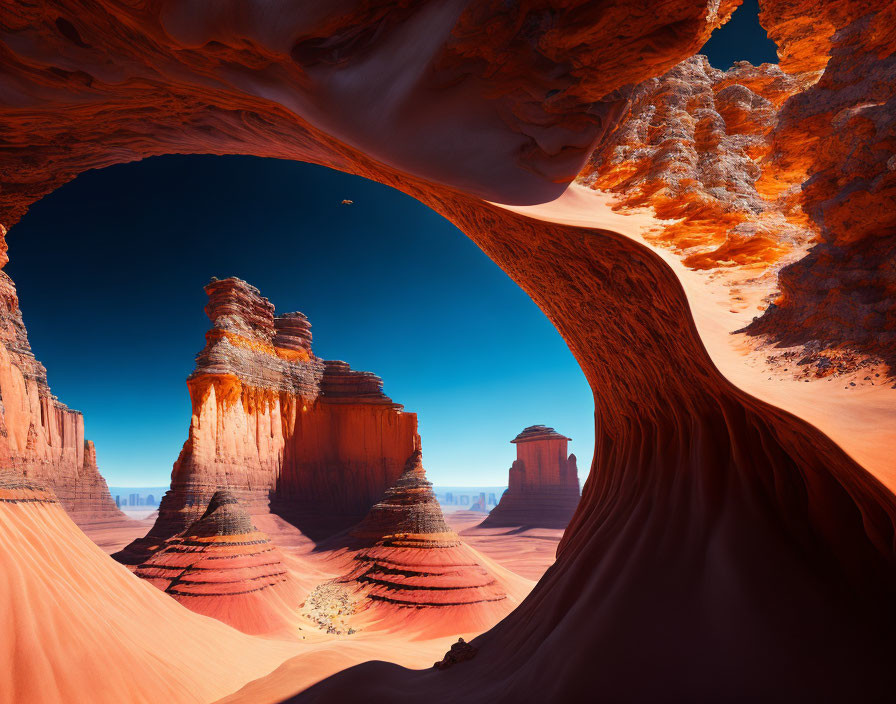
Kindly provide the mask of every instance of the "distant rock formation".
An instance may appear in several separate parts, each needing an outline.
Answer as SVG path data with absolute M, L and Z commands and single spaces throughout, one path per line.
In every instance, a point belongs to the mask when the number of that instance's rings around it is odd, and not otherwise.
M 182 533 L 166 541 L 163 547 L 135 570 L 136 574 L 161 589 L 192 610 L 218 619 L 244 632 L 251 634 L 269 633 L 288 626 L 292 621 L 291 616 L 302 600 L 297 586 L 290 577 L 278 551 L 264 533 L 258 531 L 251 518 L 231 492 L 222 489 L 214 494 L 203 516 Z
M 72 518 L 80 525 L 124 518 L 112 499 L 105 481 L 97 469 L 95 449 L 92 442 L 85 440 L 83 414 L 68 408 L 53 395 L 48 385 L 46 368 L 36 359 L 31 349 L 13 280 L 4 272 L 0 271 L 0 431 L 0 464 L 26 481 L 35 479 L 49 487 Z M 8 262 L 5 228 L 0 224 L 0 269 Z
M 356 584 L 375 614 L 386 615 L 390 607 L 414 609 L 450 609 L 446 614 L 434 614 L 431 618 L 447 623 L 450 619 L 454 633 L 472 629 L 492 618 L 498 603 L 507 600 L 507 594 L 495 576 L 481 562 L 480 558 L 446 523 L 422 464 L 421 451 L 415 451 L 408 460 L 404 473 L 371 509 L 363 521 L 350 532 L 352 536 L 368 546 L 354 555 L 352 571 L 338 581 Z
M 565 528 L 569 523 L 580 499 L 580 491 L 575 454 L 567 455 L 567 443 L 570 439 L 543 425 L 534 425 L 526 428 L 510 442 L 517 445 L 517 458 L 510 467 L 508 488 L 502 496 L 498 504 L 481 525 L 485 527 L 506 526 L 534 526 L 556 528 Z
M 372 373 L 352 370 L 345 362 L 321 360 L 311 352 L 311 324 L 301 312 L 274 316 L 274 306 L 254 287 L 237 278 L 213 279 L 205 288 L 210 300 L 205 310 L 212 322 L 205 347 L 196 358 L 196 368 L 187 381 L 193 408 L 188 438 L 173 468 L 171 487 L 161 501 L 158 518 L 150 533 L 115 556 L 126 564 L 140 564 L 169 537 L 181 533 L 204 513 L 215 491 L 228 488 L 252 514 L 276 511 L 313 537 L 327 535 L 355 524 L 402 471 L 407 456 L 419 446 L 416 414 L 406 412 L 383 393 L 381 379 Z

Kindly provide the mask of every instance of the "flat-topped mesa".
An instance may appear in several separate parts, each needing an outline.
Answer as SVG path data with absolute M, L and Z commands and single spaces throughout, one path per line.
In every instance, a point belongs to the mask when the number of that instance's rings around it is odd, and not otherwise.
M 570 439 L 543 425 L 534 425 L 526 428 L 511 441 L 517 448 L 517 458 L 510 467 L 508 488 L 502 496 L 498 504 L 481 525 L 486 527 L 497 526 L 531 526 L 557 528 L 566 528 L 581 498 L 575 454 L 567 455 L 567 444 Z
M 204 514 L 184 532 L 167 540 L 147 561 L 136 568 L 135 573 L 192 610 L 218 619 L 244 632 L 251 634 L 269 633 L 288 627 L 294 620 L 293 615 L 301 600 L 298 587 L 290 577 L 277 550 L 265 534 L 257 530 L 250 516 L 231 492 L 223 490 L 214 494 Z
M 506 592 L 493 573 L 482 564 L 480 556 L 468 546 L 447 526 L 422 464 L 422 455 L 418 449 L 411 455 L 401 476 L 371 509 L 363 521 L 350 532 L 352 536 L 368 546 L 355 554 L 351 571 L 337 581 L 355 586 L 367 606 L 363 619 L 372 624 L 394 625 L 392 608 L 414 609 L 414 618 L 432 634 L 437 632 L 454 633 L 476 627 L 494 619 L 502 609 L 511 610 Z M 411 617 L 404 612 L 401 622 Z
M 84 420 L 81 412 L 70 409 L 53 395 L 48 385 L 46 368 L 33 355 L 23 319 L 15 286 L 11 278 L 0 270 L 0 428 L 0 466 L 26 481 L 36 480 L 48 487 L 74 521 L 80 525 L 124 519 L 124 515 L 116 508 L 105 481 L 98 471 L 93 444 L 84 438 Z M 4 227 L 0 224 L 0 267 L 8 261 Z
M 382 379 L 371 373 L 353 371 L 345 362 L 327 362 L 315 356 L 311 348 L 311 324 L 301 312 L 275 316 L 274 306 L 254 287 L 238 278 L 211 281 L 205 288 L 210 300 L 205 310 L 213 324 L 187 383 L 193 407 L 189 435 L 173 468 L 171 486 L 161 502 L 158 520 L 148 535 L 127 547 L 116 557 L 127 564 L 139 564 L 171 537 L 180 533 L 201 517 L 216 490 L 229 489 L 253 515 L 275 510 L 316 539 L 354 525 L 401 473 L 406 457 L 418 447 L 416 414 L 406 412 L 382 392 Z

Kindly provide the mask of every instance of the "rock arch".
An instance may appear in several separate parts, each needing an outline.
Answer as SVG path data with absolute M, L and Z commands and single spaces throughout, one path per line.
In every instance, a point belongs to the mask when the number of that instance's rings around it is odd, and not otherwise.
M 596 395 L 597 446 L 592 472 L 555 564 L 519 610 L 477 641 L 478 657 L 445 673 L 410 673 L 374 663 L 354 668 L 306 693 L 309 700 L 369 700 L 363 687 L 373 676 L 400 685 L 392 696 L 516 701 L 573 698 L 587 689 L 614 700 L 644 701 L 671 696 L 692 701 L 718 700 L 721 691 L 741 699 L 877 698 L 888 688 L 893 652 L 896 502 L 890 492 L 818 429 L 738 389 L 719 372 L 703 345 L 680 280 L 662 257 L 633 238 L 605 226 L 555 222 L 487 202 L 536 203 L 556 197 L 577 174 L 596 143 L 625 116 L 629 86 L 662 73 L 697 50 L 737 3 L 677 0 L 658 8 L 650 2 L 535 2 L 513 6 L 497 1 L 425 3 L 390 12 L 388 2 L 354 3 L 317 12 L 315 4 L 216 3 L 170 2 L 139 4 L 67 0 L 51 4 L 13 3 L 0 17 L 6 103 L 0 118 L 4 141 L 0 221 L 13 226 L 30 203 L 83 170 L 164 153 L 234 153 L 305 160 L 358 174 L 404 190 L 456 224 L 533 298 L 568 342 Z M 805 39 L 805 27 L 782 10 L 779 31 Z

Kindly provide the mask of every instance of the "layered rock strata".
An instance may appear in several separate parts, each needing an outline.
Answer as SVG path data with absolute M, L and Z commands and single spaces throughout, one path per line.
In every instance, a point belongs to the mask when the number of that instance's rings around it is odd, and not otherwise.
M 754 66 L 742 61 L 727 71 L 712 69 L 702 55 L 688 59 L 663 75 L 641 83 L 633 90 L 630 116 L 593 153 L 578 182 L 616 193 L 623 208 L 650 207 L 667 222 L 648 236 L 651 242 L 677 252 L 686 266 L 703 271 L 724 271 L 731 284 L 730 303 L 736 310 L 749 308 L 756 317 L 743 330 L 763 342 L 803 348 L 799 358 L 827 367 L 837 350 L 855 353 L 849 371 L 860 368 L 861 362 L 883 363 L 892 375 L 896 368 L 896 273 L 887 264 L 896 252 L 896 163 L 891 159 L 896 138 L 896 93 L 893 24 L 896 12 L 891 2 L 829 2 L 807 11 L 806 2 L 764 0 L 759 19 L 777 45 L 781 64 Z M 742 288 L 759 288 L 753 302 L 743 295 Z
M 246 633 L 261 634 L 288 628 L 295 620 L 293 615 L 301 600 L 298 586 L 291 579 L 278 551 L 265 534 L 257 530 L 250 517 L 230 491 L 222 490 L 214 494 L 204 514 L 184 532 L 167 540 L 151 558 L 136 568 L 135 573 L 192 610 L 218 619 Z
M 391 702 L 581 700 L 595 695 L 622 701 L 888 701 L 892 696 L 896 505 L 891 491 L 852 458 L 861 457 L 878 476 L 892 479 L 891 407 L 885 401 L 787 387 L 797 404 L 754 380 L 737 357 L 720 373 L 722 354 L 710 349 L 705 330 L 731 331 L 712 286 L 694 283 L 673 252 L 648 243 L 596 204 L 590 212 L 566 213 L 539 207 L 521 213 L 494 203 L 542 203 L 562 192 L 603 137 L 625 123 L 631 87 L 662 75 L 693 54 L 737 5 L 697 0 L 509 3 L 478 0 L 469 3 L 351 4 L 318 12 L 307 5 L 197 4 L 13 2 L 0 17 L 4 73 L 2 219 L 16 222 L 33 201 L 84 170 L 165 153 L 233 153 L 306 160 L 374 179 L 410 194 L 452 221 L 529 294 L 565 338 L 595 394 L 595 462 L 555 563 L 522 606 L 475 642 L 476 658 L 441 672 L 415 672 L 372 661 L 321 683 L 303 695 L 304 701 L 369 702 L 373 694 Z M 833 343 L 848 343 L 854 330 L 873 339 L 888 333 L 886 315 L 841 317 L 833 304 L 841 292 L 857 303 L 886 301 L 867 281 L 892 281 L 889 260 L 865 256 L 868 244 L 886 245 L 889 228 L 872 240 L 867 225 L 889 222 L 891 87 L 888 69 L 894 43 L 891 2 L 763 0 L 762 18 L 784 55 L 824 73 L 814 89 L 786 100 L 796 125 L 804 114 L 812 149 L 781 139 L 781 156 L 806 154 L 808 164 L 782 159 L 779 180 L 827 224 L 827 214 L 854 214 L 862 240 L 836 239 L 837 253 L 816 283 L 832 298 L 792 297 L 785 307 L 829 321 Z M 849 415 L 856 432 L 830 439 Z M 846 112 L 823 106 L 832 95 Z
M 50 487 L 68 513 L 80 525 L 124 519 L 114 503 L 105 481 L 98 471 L 93 443 L 84 437 L 84 419 L 82 413 L 70 409 L 53 395 L 48 385 L 46 368 L 36 359 L 31 349 L 13 280 L 4 272 L 0 271 L 0 431 L 0 462 L 5 470 L 12 470 L 24 480 L 36 480 Z M 8 261 L 4 229 L 0 225 L 0 268 Z
M 370 612 L 389 626 L 389 609 L 448 609 L 449 617 L 444 613 L 433 616 L 444 623 L 453 622 L 454 632 L 462 632 L 488 621 L 508 596 L 494 575 L 480 563 L 477 556 L 445 522 L 439 505 L 422 465 L 422 454 L 417 450 L 411 456 L 402 475 L 370 510 L 364 520 L 351 531 L 351 536 L 367 546 L 354 554 L 352 570 L 338 582 L 354 584 L 369 603 Z
M 183 531 L 204 513 L 213 494 L 220 489 L 229 489 L 251 513 L 278 512 L 314 538 L 355 524 L 401 472 L 406 458 L 419 444 L 416 416 L 383 394 L 381 379 L 371 373 L 352 370 L 346 363 L 321 360 L 311 352 L 311 325 L 301 313 L 274 316 L 274 307 L 256 288 L 237 278 L 209 282 L 207 313 L 212 322 L 205 347 L 196 358 L 196 368 L 187 381 L 193 412 L 188 438 L 173 469 L 171 487 L 161 501 L 158 519 L 149 534 L 126 548 L 116 557 L 132 565 L 141 562 L 166 539 Z
M 565 528 L 569 523 L 579 502 L 580 492 L 576 458 L 574 454 L 567 455 L 567 444 L 570 439 L 543 425 L 527 427 L 511 441 L 517 447 L 517 458 L 510 467 L 508 487 L 495 507 L 481 525 L 485 527 L 510 526 L 531 526 L 555 528 Z

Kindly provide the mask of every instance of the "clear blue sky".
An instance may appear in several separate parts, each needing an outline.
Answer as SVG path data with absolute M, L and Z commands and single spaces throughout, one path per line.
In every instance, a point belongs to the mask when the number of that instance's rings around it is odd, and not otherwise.
M 528 297 L 453 226 L 411 198 L 378 184 L 311 165 L 245 157 L 169 156 L 87 173 L 36 204 L 9 235 L 11 263 L 5 268 L 17 284 L 33 349 L 48 368 L 51 387 L 64 403 L 84 411 L 87 436 L 96 442 L 100 469 L 111 484 L 122 486 L 165 485 L 186 433 L 191 413 L 185 383 L 208 327 L 203 286 L 211 276 L 240 276 L 258 287 L 282 311 L 302 310 L 312 319 L 316 354 L 382 375 L 387 393 L 419 415 L 426 465 L 434 483 L 458 485 L 503 485 L 515 451 L 509 440 L 525 426 L 543 422 L 572 437 L 583 482 L 593 451 L 593 412 L 591 392 L 563 340 Z M 716 68 L 727 69 L 737 59 L 757 64 L 776 60 L 775 47 L 757 22 L 758 0 L 746 0 L 728 24 L 715 32 L 702 51 Z
M 737 61 L 744 60 L 756 65 L 764 63 L 777 63 L 776 47 L 759 23 L 758 16 L 759 11 L 758 0 L 744 0 L 742 4 L 736 9 L 728 23 L 715 31 L 699 53 L 706 55 L 711 65 L 719 70 L 727 70 Z
M 6 269 L 17 285 L 34 352 L 47 367 L 51 388 L 63 402 L 84 412 L 87 436 L 96 443 L 100 469 L 111 485 L 126 486 L 166 485 L 189 426 L 190 408 L 185 382 L 208 328 L 203 287 L 210 277 L 240 276 L 258 287 L 280 312 L 302 310 L 312 319 L 315 353 L 382 376 L 387 394 L 419 415 L 426 466 L 433 481 L 444 484 L 502 485 L 515 454 L 509 441 L 525 426 L 544 422 L 571 436 L 585 478 L 593 450 L 593 411 L 591 391 L 563 340 L 533 302 L 461 232 L 417 201 L 379 184 L 312 165 L 247 157 L 168 156 L 86 173 L 39 202 L 9 234 L 10 261 Z

